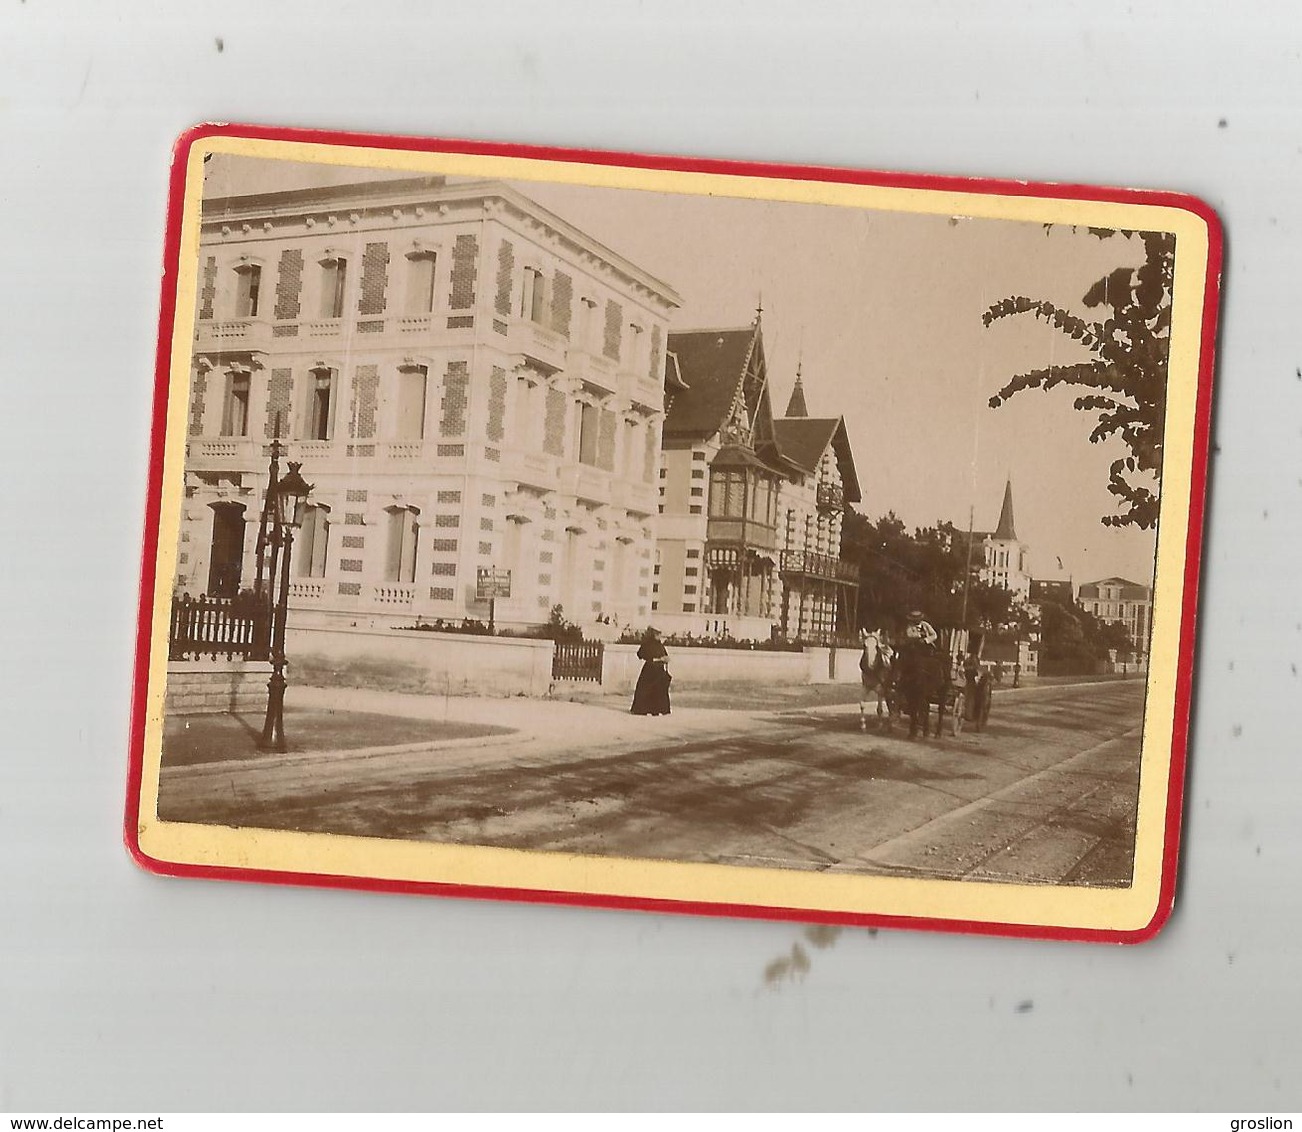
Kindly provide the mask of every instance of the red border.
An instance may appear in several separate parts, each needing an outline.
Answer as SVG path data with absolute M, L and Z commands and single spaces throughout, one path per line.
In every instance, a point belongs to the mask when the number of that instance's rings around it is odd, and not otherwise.
M 1150 940 L 1167 923 L 1174 905 L 1192 690 L 1192 669 L 1208 463 L 1215 340 L 1223 251 L 1223 229 L 1215 212 L 1201 199 L 1178 193 L 1050 183 L 860 171 L 841 168 L 618 153 L 553 147 L 207 123 L 183 133 L 174 147 L 168 206 L 144 538 L 124 838 L 132 857 L 145 869 L 164 875 L 569 905 L 871 927 L 883 927 L 1064 940 L 1134 943 Z M 1209 245 L 1196 406 L 1183 613 L 1180 634 L 1162 873 L 1156 912 L 1146 927 L 1134 930 L 1091 929 L 934 918 L 813 911 L 774 906 L 745 905 L 364 878 L 174 863 L 149 857 L 139 845 L 139 814 L 163 469 L 163 461 L 186 170 L 190 148 L 207 137 L 233 137 L 409 151 L 523 158 L 624 167 L 1014 196 L 1029 196 L 1170 207 L 1195 214 L 1207 224 Z

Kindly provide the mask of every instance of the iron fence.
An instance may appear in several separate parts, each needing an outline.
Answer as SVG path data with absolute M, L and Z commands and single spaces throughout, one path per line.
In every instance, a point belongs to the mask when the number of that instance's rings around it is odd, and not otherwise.
M 552 668 L 552 680 L 588 681 L 601 682 L 604 647 L 603 642 L 565 642 L 557 641 L 554 645 Z
M 271 611 L 265 602 L 250 598 L 191 597 L 183 595 L 172 601 L 169 636 L 169 660 L 181 660 L 224 657 L 228 659 L 265 660 L 269 654 Z

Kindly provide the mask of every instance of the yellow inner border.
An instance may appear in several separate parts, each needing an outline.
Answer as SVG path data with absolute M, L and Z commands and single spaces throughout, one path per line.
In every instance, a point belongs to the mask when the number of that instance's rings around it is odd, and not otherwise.
M 435 882 L 593 895 L 766 906 L 821 912 L 952 919 L 1049 927 L 1134 931 L 1147 926 L 1158 908 L 1163 857 L 1192 477 L 1194 431 L 1209 234 L 1204 220 L 1192 212 L 1161 206 L 883 187 L 719 174 L 665 171 L 519 158 L 397 151 L 355 146 L 215 137 L 196 141 L 189 154 L 182 224 L 175 324 L 172 328 L 169 405 L 164 453 L 153 629 L 140 801 L 139 845 L 146 855 L 165 862 L 396 881 Z M 161 822 L 157 818 L 170 593 L 176 564 L 193 328 L 199 261 L 199 227 L 204 152 L 283 160 L 511 180 L 533 180 L 690 194 L 734 196 L 908 212 L 1173 232 L 1177 238 L 1162 491 L 1150 660 L 1142 749 L 1134 879 L 1131 888 L 1107 890 L 810 873 L 790 870 L 665 862 Z

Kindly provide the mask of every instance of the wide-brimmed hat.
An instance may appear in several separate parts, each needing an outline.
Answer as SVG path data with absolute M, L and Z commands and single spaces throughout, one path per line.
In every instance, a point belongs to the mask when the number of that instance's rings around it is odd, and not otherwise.
M 921 619 L 925 616 L 921 610 L 914 610 L 909 614 L 909 618 L 914 620 Z

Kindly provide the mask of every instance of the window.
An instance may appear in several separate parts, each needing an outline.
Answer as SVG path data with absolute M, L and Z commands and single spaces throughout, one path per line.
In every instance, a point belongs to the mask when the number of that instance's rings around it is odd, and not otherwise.
M 545 281 L 541 271 L 535 268 L 526 268 L 524 272 L 520 315 L 536 323 L 543 323 L 545 319 Z
M 311 505 L 306 508 L 304 519 L 298 539 L 296 573 L 301 577 L 320 578 L 325 576 L 329 534 L 328 508 L 321 505 Z
M 747 486 L 745 473 L 740 471 L 714 472 L 712 478 L 710 500 L 710 514 L 731 518 L 745 518 Z
M 702 468 L 693 468 L 691 471 L 691 479 L 703 479 L 705 476 L 705 470 Z M 664 473 L 662 469 L 662 476 Z
M 249 397 L 250 393 L 250 376 L 246 373 L 228 373 L 221 431 L 222 436 L 248 436 Z
M 424 438 L 427 391 L 427 368 L 423 366 L 409 366 L 398 370 L 398 379 L 395 436 L 398 440 L 419 440 Z
M 400 584 L 413 583 L 415 579 L 418 535 L 418 512 L 413 508 L 393 508 L 388 511 L 388 538 L 386 562 L 386 580 Z
M 236 318 L 255 318 L 258 313 L 261 267 L 257 265 L 243 265 L 237 269 L 237 291 Z
M 347 261 L 342 258 L 334 258 L 323 261 L 322 270 L 320 317 L 324 319 L 341 318 L 343 314 L 347 272 Z
M 436 257 L 433 253 L 421 252 L 408 256 L 408 274 L 406 298 L 407 313 L 413 315 L 428 314 L 434 310 Z
M 596 466 L 597 462 L 597 443 L 599 427 L 599 411 L 597 406 L 584 403 L 580 408 L 579 449 L 578 458 L 580 463 Z
M 331 369 L 316 369 L 311 371 L 312 381 L 309 387 L 306 417 L 306 432 L 305 439 L 326 440 L 331 438 L 336 372 Z

